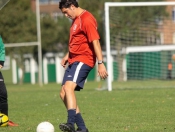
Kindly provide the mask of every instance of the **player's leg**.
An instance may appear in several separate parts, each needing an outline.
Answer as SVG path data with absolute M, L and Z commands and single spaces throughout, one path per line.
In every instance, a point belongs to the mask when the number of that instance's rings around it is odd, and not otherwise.
M 8 115 L 8 99 L 6 85 L 5 85 L 2 73 L 0 71 L 0 112 L 5 114 Z M 19 125 L 13 122 L 14 121 L 9 120 L 8 125 L 9 126 L 17 126 Z
M 62 88 L 60 94 L 61 98 L 63 101 L 67 109 L 68 114 L 67 123 L 63 123 L 59 125 L 60 129 L 65 132 L 75 132 L 74 124 L 75 124 L 76 108 L 77 107 L 76 104 L 76 99 L 75 95 L 74 90 L 76 86 L 76 83 L 75 83 L 71 81 L 66 81 L 65 85 Z
M 86 127 L 83 119 L 81 115 L 80 110 L 77 104 L 76 111 L 75 122 L 77 126 L 78 127 L 77 132 L 80 130 L 87 130 L 85 131 L 83 132 L 88 132 L 87 128 Z M 64 87 L 63 85 L 60 92 L 60 96 L 66 107 L 67 108 L 66 100 L 65 95 Z
M 75 95 L 74 90 L 79 91 L 82 89 L 83 89 L 84 83 L 88 75 L 88 74 L 92 68 L 81 62 L 76 62 L 66 68 L 65 74 L 64 76 L 62 85 L 65 85 L 62 88 L 63 91 L 65 92 L 65 97 L 63 96 L 62 98 L 64 99 L 66 107 L 67 107 L 68 113 L 68 122 L 70 122 L 70 124 L 75 123 L 76 111 L 77 106 L 76 102 L 76 98 Z M 71 128 L 70 126 L 64 123 L 65 124 L 60 124 L 60 129 L 66 132 L 66 131 L 71 132 L 75 132 L 72 130 L 66 128 Z M 64 94 L 64 93 L 61 93 L 60 96 Z M 87 130 L 83 132 L 89 132 Z M 80 130 L 79 132 L 81 132 Z
M 79 108 L 77 104 L 76 113 L 76 115 L 75 122 L 78 128 L 76 132 L 88 132 L 88 130 L 85 124 L 84 120 L 82 116 Z
M 0 73 L 0 112 L 4 114 L 8 115 L 8 104 L 7 95 L 7 91 L 4 81 L 1 71 Z
M 64 84 L 64 89 L 65 93 L 66 97 L 65 95 L 66 102 L 67 106 L 66 104 L 68 110 L 71 109 L 77 110 L 76 109 L 77 106 L 76 101 L 75 92 L 74 91 L 77 84 L 74 82 L 70 81 L 66 81 L 65 86 Z
M 75 132 L 74 124 L 75 124 L 76 107 L 76 99 L 74 91 L 75 87 L 76 87 L 76 83 L 72 82 L 73 79 L 72 79 L 74 75 L 74 70 L 72 70 L 72 64 L 70 67 L 69 65 L 65 72 L 63 79 L 62 86 L 60 93 L 60 96 L 64 103 L 67 109 L 68 114 L 67 123 L 61 123 L 59 126 L 62 131 L 69 132 Z
M 92 68 L 85 64 L 80 62 L 80 64 L 82 64 L 81 68 L 79 74 L 80 72 L 79 76 L 80 80 L 77 80 L 77 85 L 76 90 L 78 91 L 82 89 L 83 89 L 85 81 L 86 80 L 89 73 L 92 69 Z M 88 132 L 88 130 L 85 124 L 84 120 L 82 116 L 79 108 L 77 104 L 76 113 L 76 117 L 75 121 L 78 128 L 76 132 Z

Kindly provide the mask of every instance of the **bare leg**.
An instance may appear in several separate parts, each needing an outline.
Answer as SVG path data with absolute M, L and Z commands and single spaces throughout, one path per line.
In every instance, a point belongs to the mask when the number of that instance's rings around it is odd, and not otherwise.
M 76 86 L 76 83 L 75 83 L 71 81 L 67 81 L 64 86 L 65 97 L 66 101 L 66 106 L 68 110 L 71 109 L 76 109 L 77 105 L 76 103 L 76 99 L 75 95 L 74 90 Z
M 64 89 L 64 85 L 63 85 L 60 92 L 60 97 L 62 100 L 67 110 L 67 103 L 65 95 L 66 95 Z M 80 108 L 79 110 L 78 104 L 76 108 L 76 113 L 80 113 Z
M 76 84 L 75 83 L 71 81 L 67 81 L 64 86 L 63 85 L 60 92 L 60 96 L 67 109 L 68 114 L 67 123 L 61 123 L 59 126 L 59 128 L 63 131 L 71 132 L 75 132 L 74 123 L 75 125 L 76 111 L 76 99 L 75 95 L 74 90 L 76 86 Z
M 60 97 L 62 100 L 64 104 L 68 111 L 70 109 L 75 109 L 75 105 L 71 105 L 74 104 L 76 101 L 75 94 L 73 90 L 74 101 L 70 102 L 72 103 L 69 102 L 69 105 L 67 104 L 68 102 L 66 97 L 65 85 L 64 85 L 63 85 L 60 92 Z M 86 129 L 86 127 L 84 123 L 84 121 L 80 113 L 80 110 L 77 104 L 76 105 L 76 111 L 75 122 L 78 128 Z M 66 85 L 68 88 L 69 86 L 70 85 L 72 84 L 70 83 L 68 83 L 69 85 Z M 73 91 L 68 91 L 72 96 L 72 93 L 71 92 Z M 69 95 L 68 93 L 67 95 Z

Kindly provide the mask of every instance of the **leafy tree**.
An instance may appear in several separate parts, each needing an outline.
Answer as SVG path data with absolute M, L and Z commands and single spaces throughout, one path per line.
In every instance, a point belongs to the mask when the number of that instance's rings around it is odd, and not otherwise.
M 59 17 L 58 20 L 58 39 L 59 41 L 58 48 L 59 46 L 58 50 L 64 52 L 64 53 L 68 51 L 69 34 L 69 32 L 71 24 L 71 20 L 66 18 L 67 17 L 62 16 L 64 17 Z
M 35 14 L 31 12 L 30 7 L 30 2 L 28 1 L 23 0 L 19 0 L 17 1 L 11 1 L 1 10 L 0 14 L 0 24 L 1 22 L 0 29 L 0 33 L 2 34 L 3 38 L 6 43 L 12 43 L 27 42 L 36 41 L 36 25 Z
M 0 34 L 2 35 L 4 43 L 12 43 L 31 42 L 36 42 L 37 40 L 36 15 L 31 9 L 31 5 L 30 0 L 20 0 L 16 1 L 10 1 L 0 12 Z M 57 22 L 53 20 L 50 16 L 46 16 L 41 19 L 41 31 L 42 47 L 43 53 L 51 51 L 58 51 L 56 45 L 58 44 L 59 40 L 58 38 L 59 34 L 59 26 Z M 26 54 L 33 54 L 35 57 L 37 50 L 37 46 L 27 46 L 29 47 L 6 48 L 7 54 L 11 54 L 12 57 L 17 56 L 15 59 L 16 59 L 18 63 L 18 67 L 25 71 L 24 63 L 24 59 L 23 55 Z M 23 80 L 23 76 L 20 81 L 22 84 Z
M 16 1 L 10 1 L 0 12 L 0 33 L 2 36 L 5 44 L 6 43 L 14 43 L 27 42 L 31 42 L 36 41 L 36 25 L 35 14 L 31 12 L 30 7 L 30 1 L 20 0 Z M 7 55 L 9 53 L 13 58 L 15 54 L 19 56 L 18 57 L 14 59 L 16 59 L 18 63 L 18 67 L 20 67 L 24 72 L 24 66 L 23 62 L 24 62 L 23 54 L 26 53 L 26 54 L 30 53 L 34 50 L 34 46 L 30 46 L 30 47 L 20 47 L 14 48 L 16 47 L 10 48 L 6 48 Z M 20 81 L 21 84 L 23 80 L 23 75 L 22 78 Z
M 41 31 L 42 45 L 42 49 L 47 52 L 53 52 L 58 50 L 55 47 L 55 46 L 58 42 L 58 29 L 57 22 L 56 22 L 48 15 L 44 17 L 41 20 Z

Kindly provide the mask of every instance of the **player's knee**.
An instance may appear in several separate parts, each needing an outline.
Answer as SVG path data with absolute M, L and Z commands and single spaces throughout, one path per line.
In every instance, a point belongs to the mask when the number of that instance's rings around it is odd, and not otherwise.
M 73 88 L 66 86 L 64 87 L 64 91 L 65 93 L 69 93 L 73 91 L 74 91 Z
M 69 82 L 71 81 L 67 82 L 66 83 L 63 88 L 65 93 L 72 93 L 74 90 L 76 86 L 77 85 L 73 82 Z

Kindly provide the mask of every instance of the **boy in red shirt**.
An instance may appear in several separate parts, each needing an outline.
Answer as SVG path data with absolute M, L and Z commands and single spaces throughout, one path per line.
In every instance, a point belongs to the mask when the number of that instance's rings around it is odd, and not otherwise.
M 88 132 L 88 130 L 85 125 L 84 121 L 82 117 L 78 106 L 76 102 L 76 99 L 74 91 L 79 91 L 83 89 L 84 83 L 89 73 L 93 68 L 96 62 L 96 58 L 98 61 L 98 72 L 99 76 L 103 79 L 106 79 L 108 75 L 104 64 L 102 60 L 103 60 L 101 48 L 99 40 L 100 38 L 97 29 L 97 24 L 96 20 L 93 15 L 89 12 L 79 7 L 78 2 L 75 0 L 61 0 L 60 4 L 59 2 L 59 7 L 64 15 L 69 18 L 73 20 L 72 23 L 70 30 L 69 45 L 69 51 L 63 59 L 62 58 L 61 64 L 64 68 L 66 65 L 68 61 L 68 66 L 65 72 L 64 79 L 63 77 L 62 87 L 60 92 L 60 96 L 64 103 L 66 107 L 68 112 L 68 116 L 67 123 L 61 123 L 59 126 L 62 131 L 65 132 Z M 75 131 L 74 124 L 76 123 L 77 127 L 78 127 L 77 131 Z

